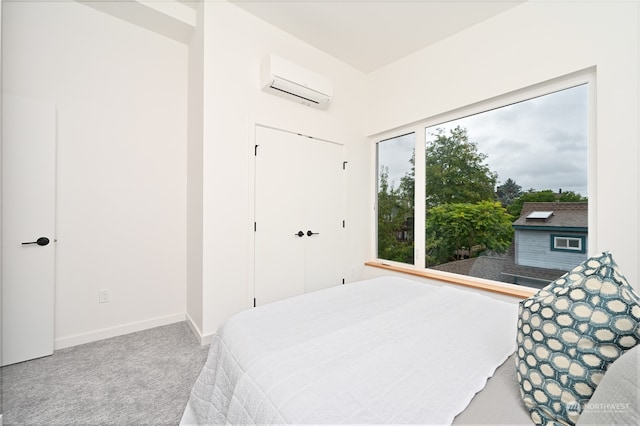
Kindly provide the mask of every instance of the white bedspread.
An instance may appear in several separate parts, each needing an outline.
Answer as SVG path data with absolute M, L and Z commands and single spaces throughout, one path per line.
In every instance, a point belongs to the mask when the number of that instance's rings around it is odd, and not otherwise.
M 450 287 L 441 287 L 393 277 L 384 277 L 336 287 L 244 311 L 230 318 L 213 338 L 207 362 L 191 393 L 181 424 L 280 424 L 393 423 L 450 424 L 455 416 L 463 410 L 497 368 L 515 349 L 517 305 Z

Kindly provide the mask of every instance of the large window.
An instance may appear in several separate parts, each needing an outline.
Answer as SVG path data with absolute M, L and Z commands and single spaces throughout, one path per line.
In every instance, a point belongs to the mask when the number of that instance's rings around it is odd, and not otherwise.
M 458 111 L 451 119 L 429 120 L 411 127 L 417 129 L 412 133 L 378 142 L 378 257 L 459 274 L 512 283 L 538 281 L 542 284 L 565 271 L 546 266 L 563 262 L 545 262 L 552 256 L 586 254 L 587 233 L 588 159 L 588 110 L 589 88 L 586 77 L 580 84 L 565 83 L 565 87 L 537 88 L 516 95 L 521 99 L 507 98 L 493 101 L 481 112 Z M 584 230 L 584 234 L 549 245 L 551 235 L 568 228 Z M 550 214 L 542 220 L 529 221 L 526 217 L 529 213 L 542 210 Z M 523 265 L 537 264 L 539 268 L 519 268 L 519 259 L 525 258 Z M 413 220 L 419 214 L 422 220 Z

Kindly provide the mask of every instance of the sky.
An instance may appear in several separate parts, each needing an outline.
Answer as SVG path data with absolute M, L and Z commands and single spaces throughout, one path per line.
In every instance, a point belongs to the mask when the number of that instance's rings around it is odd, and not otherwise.
M 588 197 L 587 179 L 588 173 L 588 113 L 587 108 L 588 88 L 586 84 L 504 107 L 427 128 L 427 141 L 431 140 L 437 128 L 444 128 L 446 134 L 458 125 L 467 128 L 470 141 L 477 143 L 479 152 L 487 154 L 485 162 L 491 170 L 498 174 L 498 186 L 510 178 L 526 191 L 532 188 L 536 190 L 572 191 Z M 379 163 L 389 167 L 389 180 L 395 182 L 395 187 L 410 167 L 409 160 L 413 151 L 415 136 L 411 134 L 396 139 L 391 143 L 379 143 Z

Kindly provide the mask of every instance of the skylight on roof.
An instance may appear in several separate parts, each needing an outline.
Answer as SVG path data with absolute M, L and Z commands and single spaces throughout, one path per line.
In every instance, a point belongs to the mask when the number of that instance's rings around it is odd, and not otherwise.
M 532 211 L 526 218 L 527 220 L 531 219 L 546 220 L 550 218 L 553 214 L 553 211 Z

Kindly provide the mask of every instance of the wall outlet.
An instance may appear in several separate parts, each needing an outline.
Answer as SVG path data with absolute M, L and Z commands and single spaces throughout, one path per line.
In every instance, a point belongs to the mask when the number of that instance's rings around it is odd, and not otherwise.
M 99 292 L 99 303 L 104 303 L 109 302 L 109 289 L 100 289 Z

